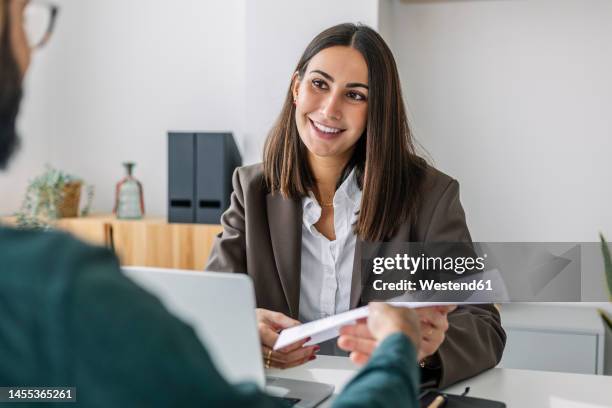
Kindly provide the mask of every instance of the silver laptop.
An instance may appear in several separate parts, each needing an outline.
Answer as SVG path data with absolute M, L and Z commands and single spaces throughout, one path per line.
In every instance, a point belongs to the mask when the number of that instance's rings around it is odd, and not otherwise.
M 254 289 L 250 277 L 244 274 L 219 273 L 143 267 L 124 267 L 123 272 L 135 282 L 158 297 L 170 312 L 194 328 L 195 332 L 206 348 L 216 367 L 227 380 L 232 383 L 248 381 L 256 383 L 261 389 L 275 397 L 282 398 L 298 407 L 314 407 L 331 395 L 334 389 L 333 385 L 271 377 L 266 378 L 261 355 L 260 341 L 256 323 Z

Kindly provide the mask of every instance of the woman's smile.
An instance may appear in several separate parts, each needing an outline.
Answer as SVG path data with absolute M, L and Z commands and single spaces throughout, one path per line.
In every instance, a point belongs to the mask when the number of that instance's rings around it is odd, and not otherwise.
M 345 129 L 335 127 L 327 126 L 321 123 L 310 118 L 308 118 L 310 125 L 311 129 L 315 135 L 323 139 L 328 140 L 334 139 L 338 137 L 343 133 Z

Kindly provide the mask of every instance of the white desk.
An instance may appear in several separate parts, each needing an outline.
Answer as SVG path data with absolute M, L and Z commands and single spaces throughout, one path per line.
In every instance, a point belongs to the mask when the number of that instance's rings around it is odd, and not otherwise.
M 504 367 L 521 369 L 590 374 L 602 374 L 604 370 L 604 326 L 601 318 L 595 307 L 578 307 L 542 304 L 520 304 L 515 303 L 501 305 L 501 321 L 508 336 L 501 364 Z
M 486 398 L 505 402 L 508 408 L 544 408 L 549 407 L 549 397 L 554 396 L 566 399 L 612 407 L 612 376 L 606 376 L 551 372 L 498 368 L 494 368 L 475 377 L 464 381 L 447 389 L 448 393 L 461 394 L 466 386 L 470 387 L 470 396 Z M 286 370 L 271 369 L 267 370 L 267 374 L 274 376 L 302 380 L 309 380 L 332 384 L 336 387 L 335 393 L 339 393 L 352 377 L 358 368 L 347 358 L 343 357 L 323 356 L 318 356 L 316 360 L 299 367 Z M 330 406 L 330 400 L 321 406 Z

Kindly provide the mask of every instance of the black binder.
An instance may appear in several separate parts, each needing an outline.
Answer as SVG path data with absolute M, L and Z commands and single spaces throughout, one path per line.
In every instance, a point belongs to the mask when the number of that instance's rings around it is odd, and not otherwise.
M 168 132 L 168 221 L 174 223 L 194 223 L 219 224 L 222 213 L 229 207 L 232 190 L 232 174 L 235 168 L 241 166 L 242 160 L 232 134 L 228 132 Z

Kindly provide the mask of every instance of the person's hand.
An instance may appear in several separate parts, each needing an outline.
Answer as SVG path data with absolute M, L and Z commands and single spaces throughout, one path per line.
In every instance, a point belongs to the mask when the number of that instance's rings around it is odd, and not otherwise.
M 274 367 L 283 369 L 297 366 L 312 360 L 316 357 L 315 354 L 321 347 L 316 346 L 303 347 L 306 342 L 310 340 L 309 338 L 297 342 L 278 350 L 272 350 L 281 330 L 300 324 L 300 322 L 280 313 L 264 309 L 256 308 L 256 314 L 259 333 L 262 344 L 262 355 L 264 362 L 266 368 Z
M 338 340 L 338 346 L 342 349 L 349 352 L 351 360 L 357 364 L 361 365 L 366 363 L 380 342 L 393 333 L 402 333 L 410 339 L 416 349 L 419 349 L 421 338 L 419 320 L 414 310 L 402 307 L 396 307 L 383 303 L 369 303 L 369 315 L 367 319 L 361 319 L 352 325 L 344 326 L 340 329 L 340 336 Z
M 421 340 L 421 345 L 419 349 L 418 356 L 419 361 L 435 353 L 443 342 L 449 326 L 447 317 L 449 313 L 456 309 L 456 305 L 449 305 L 447 306 L 435 306 L 419 308 L 415 309 L 420 321 L 420 326 L 422 335 Z

